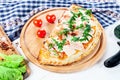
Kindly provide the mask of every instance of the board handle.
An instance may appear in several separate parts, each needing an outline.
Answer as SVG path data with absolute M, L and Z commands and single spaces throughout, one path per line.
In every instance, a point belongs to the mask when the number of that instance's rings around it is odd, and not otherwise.
M 120 49 L 116 54 L 106 60 L 105 59 L 104 65 L 109 68 L 117 66 L 120 62 Z

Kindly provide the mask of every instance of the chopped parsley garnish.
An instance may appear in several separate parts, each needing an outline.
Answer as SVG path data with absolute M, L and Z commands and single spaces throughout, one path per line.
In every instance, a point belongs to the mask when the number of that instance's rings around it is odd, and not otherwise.
M 92 12 L 91 10 L 86 10 L 85 14 L 89 16 L 91 16 Z
M 61 31 L 60 30 L 60 35 L 64 34 L 66 37 L 69 32 L 69 29 L 65 28 Z
M 64 39 L 60 42 L 59 42 L 53 38 L 54 39 L 52 39 L 57 46 L 60 52 L 62 50 L 65 43 L 66 43 L 66 39 Z

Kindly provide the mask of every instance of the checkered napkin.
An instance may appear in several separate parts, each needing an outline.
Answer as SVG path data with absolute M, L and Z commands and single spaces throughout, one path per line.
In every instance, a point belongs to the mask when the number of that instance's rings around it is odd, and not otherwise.
M 2 2 L 0 4 L 0 26 L 1 24 L 3 28 L 8 35 L 9 37 L 12 41 L 16 39 L 20 36 L 20 33 L 24 25 L 29 18 L 38 12 L 48 8 L 57 7 L 68 7 L 72 4 L 76 4 L 88 9 L 90 9 L 94 12 L 93 13 L 95 16 L 99 21 L 102 25 L 104 27 L 106 27 L 112 24 L 118 20 L 119 18 L 120 20 L 120 14 L 119 16 L 120 10 L 120 5 L 117 5 L 116 2 L 112 1 L 114 2 L 91 2 L 83 1 L 85 2 L 78 0 L 42 0 L 34 1 L 36 0 L 32 0 L 30 1 L 24 1 L 4 2 L 6 3 Z

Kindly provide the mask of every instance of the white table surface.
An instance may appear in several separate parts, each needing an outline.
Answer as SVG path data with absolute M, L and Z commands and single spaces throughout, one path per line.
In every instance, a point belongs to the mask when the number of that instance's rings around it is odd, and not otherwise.
M 46 70 L 42 69 L 39 67 L 30 62 L 29 63 L 30 69 L 31 67 L 31 75 L 26 79 L 24 80 L 120 80 L 120 65 L 117 66 L 113 68 L 106 68 L 103 63 L 104 63 L 105 60 L 109 57 L 115 54 L 120 48 L 117 44 L 116 42 L 119 41 L 120 41 L 120 40 L 115 37 L 113 31 L 115 27 L 119 24 L 120 24 L 120 21 L 119 21 L 114 24 L 110 26 L 105 28 L 105 31 L 107 39 L 107 44 L 106 49 L 104 55 L 96 64 L 89 68 L 85 70 L 76 72 L 74 73 L 65 74 L 50 72 Z M 19 39 L 15 40 L 13 43 L 17 48 L 20 53 L 26 58 L 24 55 L 24 54 L 21 49 L 21 48 L 14 43 L 19 42 Z

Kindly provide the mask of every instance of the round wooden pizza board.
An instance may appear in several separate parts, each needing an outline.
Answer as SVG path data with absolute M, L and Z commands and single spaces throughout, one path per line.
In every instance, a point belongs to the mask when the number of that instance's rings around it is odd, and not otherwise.
M 41 65 L 38 60 L 39 51 L 42 45 L 44 39 L 39 38 L 36 34 L 38 29 L 45 29 L 47 33 L 47 36 L 45 37 L 49 36 L 49 35 L 56 24 L 52 24 L 47 22 L 46 19 L 46 15 L 49 14 L 54 14 L 56 15 L 56 19 L 55 23 L 57 23 L 58 19 L 61 17 L 64 12 L 65 11 L 69 9 L 67 8 L 51 8 L 53 9 L 48 9 L 40 12 L 35 15 L 28 20 L 24 26 L 21 33 L 20 37 L 20 41 L 21 47 L 23 51 L 26 56 L 31 62 L 35 64 L 41 68 L 43 68 L 43 69 L 55 72 L 59 72 L 64 73 L 73 72 L 83 70 L 87 68 L 88 68 L 94 64 L 103 56 L 106 45 L 106 39 L 104 29 L 103 31 L 100 42 L 99 43 L 96 47 L 96 49 L 97 50 L 93 51 L 93 54 L 87 57 L 81 61 L 76 62 L 72 64 L 64 66 L 55 66 L 45 65 Z M 42 19 L 43 23 L 41 28 L 37 27 L 33 24 L 33 20 L 36 19 Z

